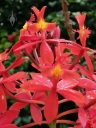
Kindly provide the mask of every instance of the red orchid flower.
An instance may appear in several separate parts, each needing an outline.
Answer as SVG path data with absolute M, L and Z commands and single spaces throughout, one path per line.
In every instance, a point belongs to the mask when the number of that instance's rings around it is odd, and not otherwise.
M 85 97 L 79 92 L 72 89 L 73 88 L 77 85 L 77 81 L 76 80 L 74 81 L 75 76 L 77 75 L 74 72 L 70 73 L 70 71 L 66 71 L 65 69 L 66 74 L 65 72 L 66 75 L 65 76 L 64 74 L 65 78 L 57 83 L 55 82 L 57 81 L 52 81 L 46 77 L 40 74 L 34 74 L 33 72 L 32 77 L 33 80 L 30 80 L 27 85 L 27 82 L 24 84 L 27 89 L 29 88 L 29 91 L 33 92 L 36 91 L 41 91 L 48 92 L 49 95 L 48 95 L 45 103 L 44 112 L 45 117 L 48 123 L 49 123 L 56 119 L 56 118 L 58 111 L 58 97 L 57 92 L 59 93 L 66 98 L 73 101 L 74 102 L 79 106 L 83 106 L 87 102 Z M 55 100 L 50 100 L 50 99 L 54 99 Z M 56 73 L 58 72 L 53 72 Z M 74 75 L 74 78 L 73 77 Z M 23 84 L 22 85 L 23 87 Z M 83 100 L 80 100 L 81 99 Z M 54 107 L 51 107 L 52 106 Z
M 93 74 L 94 70 L 92 62 L 90 56 L 89 57 L 88 52 L 90 52 L 90 50 L 93 54 L 94 51 L 91 49 L 86 47 L 86 41 L 90 34 L 90 30 L 89 29 L 85 27 L 84 22 L 85 22 L 86 14 L 82 14 L 78 15 L 75 17 L 79 25 L 79 30 L 75 31 L 79 33 L 79 37 L 77 38 L 79 38 L 82 45 L 81 47 L 80 45 L 75 43 L 76 42 L 72 42 L 70 46 L 70 44 L 67 46 L 71 51 L 73 54 L 78 55 L 76 58 L 76 61 L 75 60 L 72 66 L 75 67 L 73 66 L 76 62 L 77 61 L 78 63 L 78 61 L 84 54 L 84 57 L 86 61 L 86 63 L 90 72 L 91 72 L 91 76 Z M 71 66 L 70 70 L 72 68 Z
M 33 23 L 31 27 L 33 31 L 34 30 L 36 32 L 40 31 L 38 30 L 50 31 L 54 30 L 55 26 L 56 27 L 55 23 L 51 23 L 45 22 L 44 17 L 44 15 L 46 7 L 45 5 L 40 11 L 35 7 L 32 7 L 32 9 L 37 17 L 37 23 Z
M 54 53 L 52 50 L 50 46 L 51 45 L 49 45 L 46 43 L 42 43 L 40 47 L 40 55 L 36 54 L 36 55 L 38 62 L 39 67 L 37 67 L 33 62 L 32 65 L 33 66 L 38 70 L 44 74 L 50 77 L 51 77 L 53 73 L 52 74 L 52 70 L 53 72 L 57 72 L 57 74 L 61 74 L 60 77 L 60 79 L 63 73 L 63 69 L 66 68 L 68 69 L 70 65 L 71 59 L 70 54 L 64 53 L 65 46 L 62 44 L 58 43 L 54 50 Z
M 32 52 L 33 48 L 33 46 L 34 46 L 42 41 L 39 40 L 41 40 L 40 36 L 33 31 L 30 27 L 33 23 L 32 23 L 35 19 L 33 14 L 32 14 L 29 20 L 25 23 L 23 27 L 20 31 L 20 35 L 19 40 L 11 49 L 11 51 L 12 49 L 15 55 L 19 55 L 22 49 L 26 52 L 25 53 L 29 52 L 28 53 Z
M 82 46 L 78 44 L 75 42 L 71 42 L 65 47 L 68 48 L 70 51 L 71 49 L 72 54 L 76 56 L 76 58 L 73 63 L 70 67 L 69 69 L 72 69 L 73 68 L 76 63 L 77 65 L 78 60 L 80 60 L 80 58 L 84 56 L 85 60 L 87 65 L 85 65 L 89 67 L 88 68 L 91 73 L 91 76 L 94 72 L 94 68 L 92 63 L 91 58 L 89 54 L 90 52 L 93 53 L 94 53 L 94 50 L 93 50 L 82 45 Z
M 85 18 L 86 18 L 86 14 L 81 14 L 75 17 L 79 25 L 79 30 L 76 31 L 79 33 L 79 37 L 77 38 L 79 38 L 81 43 L 83 47 L 85 47 L 87 38 L 88 38 L 90 34 L 90 30 L 84 26 Z

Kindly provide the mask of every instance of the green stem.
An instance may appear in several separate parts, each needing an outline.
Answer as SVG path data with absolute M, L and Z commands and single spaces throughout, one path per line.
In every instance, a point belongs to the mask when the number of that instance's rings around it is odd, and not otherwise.
M 50 124 L 49 123 L 49 128 L 56 128 L 56 122 L 55 121 L 53 122 Z

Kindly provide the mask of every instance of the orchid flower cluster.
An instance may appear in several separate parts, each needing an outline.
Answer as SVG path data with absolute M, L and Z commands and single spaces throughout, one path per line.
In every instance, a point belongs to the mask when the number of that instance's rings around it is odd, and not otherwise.
M 95 60 L 95 53 L 96 51 L 86 46 L 86 41 L 89 36 L 91 31 L 85 27 L 84 22 L 85 22 L 86 14 L 80 14 L 75 17 L 77 21 L 79 26 L 79 30 L 73 30 L 80 36 L 76 39 L 80 41 L 80 44 L 76 43 L 76 41 L 72 41 L 60 38 L 60 30 L 59 26 L 54 23 L 45 22 L 44 15 L 46 7 L 45 5 L 40 11 L 36 7 L 32 7 L 33 13 L 30 18 L 25 24 L 21 30 L 19 40 L 16 44 L 13 45 L 11 49 L 7 50 L 0 54 L 0 114 L 0 128 L 30 128 L 36 125 L 40 125 L 44 124 L 49 126 L 49 128 L 56 128 L 56 124 L 68 124 L 70 128 L 96 128 L 96 75 L 94 71 L 94 67 L 92 62 Z M 30 108 L 30 114 L 33 121 L 20 127 L 16 126 L 13 122 L 18 116 L 21 110 L 27 106 L 31 107 Z M 27 73 L 23 71 L 19 71 L 13 74 L 10 74 L 10 70 L 22 65 L 26 60 L 31 61 L 31 66 L 35 68 L 37 72 L 29 72 Z M 60 105 L 70 101 L 75 104 L 75 109 L 70 109 L 59 113 Z M 6 67 L 4 66 L 4 62 L 9 59 L 10 53 L 14 53 L 15 59 L 10 66 Z M 64 116 L 69 115 L 69 114 L 77 113 L 78 117 L 76 121 L 64 119 Z M 10 100 L 14 100 L 13 104 L 8 108 L 7 101 L 8 97 Z M 84 65 L 81 64 L 82 60 L 84 60 Z M 63 98 L 59 98 L 60 95 Z

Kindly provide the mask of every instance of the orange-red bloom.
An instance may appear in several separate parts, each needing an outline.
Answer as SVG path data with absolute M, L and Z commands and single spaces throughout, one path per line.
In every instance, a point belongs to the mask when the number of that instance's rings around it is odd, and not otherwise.
M 79 33 L 79 37 L 77 38 L 79 38 L 82 45 L 83 46 L 85 47 L 86 43 L 86 39 L 88 38 L 90 34 L 90 30 L 84 26 L 85 18 L 86 18 L 86 14 L 81 14 L 75 17 L 79 25 L 79 30 L 76 31 Z
M 37 18 L 37 23 L 33 23 L 31 27 L 33 29 L 31 30 L 37 31 L 41 30 L 52 31 L 56 26 L 56 24 L 54 23 L 49 23 L 44 20 L 44 14 L 46 7 L 45 5 L 40 11 L 35 7 L 32 7 L 32 9 L 34 12 Z

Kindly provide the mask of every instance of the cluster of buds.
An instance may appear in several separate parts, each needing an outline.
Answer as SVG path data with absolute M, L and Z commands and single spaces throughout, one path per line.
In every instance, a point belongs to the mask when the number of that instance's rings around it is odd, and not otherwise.
M 18 116 L 21 109 L 25 108 L 26 106 L 30 106 L 30 114 L 33 121 L 27 124 L 18 128 L 28 128 L 36 125 L 40 125 L 45 124 L 52 128 L 56 128 L 56 124 L 69 124 L 70 128 L 96 128 L 96 75 L 94 71 L 94 67 L 92 63 L 91 56 L 94 56 L 95 50 L 86 47 L 86 41 L 90 34 L 90 30 L 84 26 L 86 15 L 82 14 L 75 16 L 79 26 L 79 30 L 73 30 L 79 34 L 77 40 L 80 40 L 81 45 L 75 42 L 77 41 L 72 41 L 60 38 L 60 28 L 55 24 L 57 23 L 52 23 L 46 22 L 44 18 L 44 13 L 46 8 L 45 6 L 39 11 L 36 7 L 32 7 L 33 13 L 30 18 L 25 24 L 21 30 L 19 40 L 16 44 L 14 44 L 10 50 L 6 50 L 0 54 L 0 114 L 0 128 L 17 128 L 19 127 L 12 123 Z M 27 73 L 23 71 L 19 71 L 13 74 L 10 74 L 10 70 L 19 66 L 27 60 L 31 60 L 32 64 L 30 66 L 35 68 L 37 72 L 29 72 Z M 75 108 L 60 113 L 60 104 L 65 103 L 71 101 L 75 103 Z M 16 59 L 12 63 L 9 67 L 5 67 L 3 62 L 7 60 L 11 53 L 13 53 Z M 76 121 L 63 118 L 65 116 L 73 113 L 77 113 L 78 117 Z M 7 100 L 8 96 L 10 100 L 14 100 L 14 102 L 8 109 Z M 81 65 L 82 58 L 84 59 L 85 65 Z M 61 95 L 62 99 L 59 97 Z

